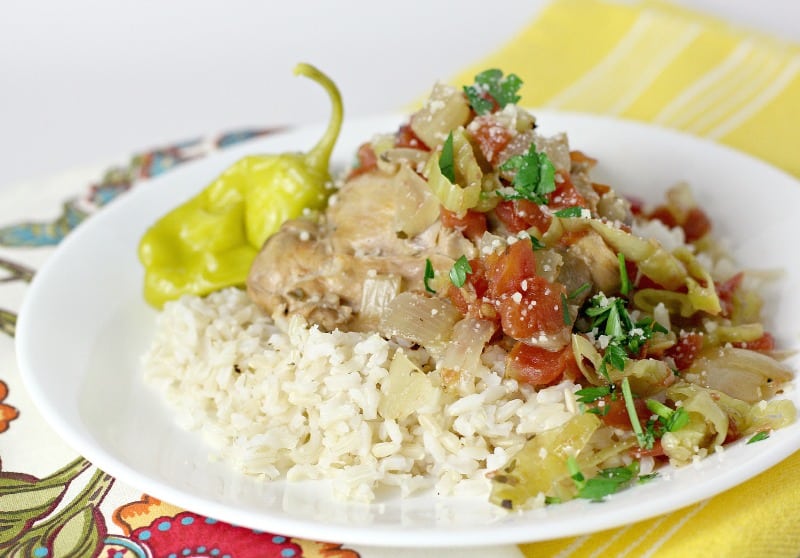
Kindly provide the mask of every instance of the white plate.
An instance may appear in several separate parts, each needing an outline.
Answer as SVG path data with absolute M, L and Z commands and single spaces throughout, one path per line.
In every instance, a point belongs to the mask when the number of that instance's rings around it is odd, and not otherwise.
M 424 495 L 404 500 L 391 498 L 368 506 L 328 500 L 314 483 L 287 485 L 281 482 L 264 483 L 229 470 L 224 464 L 208 462 L 208 451 L 196 435 L 178 429 L 159 396 L 142 384 L 139 360 L 152 335 L 155 313 L 142 299 L 142 271 L 136 256 L 137 241 L 152 221 L 208 184 L 223 169 L 246 153 L 306 150 L 317 141 L 320 126 L 251 142 L 184 166 L 136 188 L 79 227 L 61 245 L 37 274 L 23 304 L 16 333 L 19 364 L 33 399 L 57 433 L 90 461 L 123 481 L 161 499 L 231 523 L 288 535 L 331 541 L 405 547 L 487 545 L 547 539 L 595 531 L 633 522 L 689 505 L 741 483 L 786 458 L 800 446 L 800 424 L 791 425 L 758 444 L 737 443 L 722 453 L 611 497 L 604 503 L 575 502 L 522 513 L 508 513 L 483 501 Z M 800 237 L 800 185 L 793 178 L 741 153 L 678 133 L 634 123 L 596 117 L 538 111 L 540 127 L 546 133 L 568 130 L 572 146 L 600 159 L 595 178 L 648 201 L 659 201 L 664 188 L 687 179 L 715 222 L 716 234 L 729 240 L 735 255 L 744 266 L 786 270 L 767 300 L 768 323 L 781 346 L 800 350 L 800 288 L 800 264 L 791 245 Z M 339 164 L 349 162 L 358 145 L 377 132 L 396 130 L 400 116 L 347 122 L 334 157 Z M 800 404 L 794 385 L 787 395 Z

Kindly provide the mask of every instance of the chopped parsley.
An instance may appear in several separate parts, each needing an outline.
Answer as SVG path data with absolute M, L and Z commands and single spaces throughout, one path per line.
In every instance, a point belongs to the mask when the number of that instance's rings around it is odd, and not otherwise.
M 747 444 L 749 444 L 759 442 L 765 440 L 769 438 L 769 433 L 766 431 L 760 431 L 751 437 L 747 442 Z
M 507 105 L 516 103 L 521 98 L 517 93 L 522 84 L 522 80 L 514 73 L 504 76 L 502 70 L 496 69 L 488 69 L 476 75 L 474 84 L 463 88 L 469 103 L 475 112 L 480 115 L 488 114 L 494 111 L 496 107 L 502 109 Z
M 574 300 L 584 292 L 591 288 L 590 284 L 587 282 L 581 285 L 568 295 L 568 300 Z
M 625 257 L 623 253 L 618 253 L 619 268 L 621 283 L 620 290 L 621 294 L 626 295 L 630 294 L 631 288 L 631 283 L 628 275 Z
M 656 415 L 666 431 L 671 432 L 679 430 L 688 424 L 689 420 L 689 416 L 685 408 L 679 407 L 673 410 L 659 401 L 650 399 L 646 401 L 647 408 Z
M 641 320 L 634 322 L 626 308 L 626 300 L 616 297 L 606 297 L 603 293 L 599 293 L 590 299 L 589 305 L 584 311 L 585 315 L 591 319 L 591 328 L 609 337 L 609 342 L 605 349 L 599 372 L 603 376 L 608 378 L 608 364 L 619 370 L 624 370 L 625 363 L 630 356 L 637 355 L 656 332 L 667 333 L 666 329 L 651 318 L 646 317 Z
M 473 271 L 466 256 L 462 255 L 454 264 L 449 272 L 449 276 L 452 284 L 459 288 L 463 287 L 466 281 L 466 276 L 472 273 Z
M 622 391 L 628 416 L 640 447 L 651 450 L 655 442 L 655 432 L 651 429 L 644 430 L 639 419 L 635 405 L 633 395 L 630 386 L 629 380 L 626 376 L 622 382 Z
M 614 391 L 614 384 L 609 384 L 607 385 L 586 387 L 576 391 L 575 394 L 579 403 L 586 403 L 584 404 L 592 403 L 607 396 L 612 394 Z
M 514 193 L 507 194 L 500 192 L 500 196 L 507 200 L 523 199 L 539 204 L 547 203 L 546 195 L 555 191 L 555 167 L 546 154 L 537 152 L 535 144 L 531 143 L 527 153 L 514 156 L 510 158 L 499 167 L 501 171 L 516 171 L 512 182 Z
M 568 457 L 567 465 L 570 476 L 578 490 L 578 497 L 598 502 L 628 486 L 637 476 L 639 469 L 638 461 L 626 466 L 612 467 L 600 470 L 595 477 L 586 479 L 579 467 L 574 457 Z
M 569 309 L 567 294 L 561 293 L 562 316 L 564 325 L 568 326 L 572 325 L 572 320 Z
M 439 167 L 442 175 L 454 185 L 456 181 L 455 174 L 454 156 L 453 139 L 453 135 L 450 131 L 443 145 L 439 160 Z
M 554 212 L 554 215 L 561 218 L 572 218 L 581 217 L 584 208 L 577 206 L 572 206 L 565 208 L 561 209 Z
M 424 286 L 426 291 L 434 295 L 436 291 L 430 286 L 429 281 L 435 278 L 435 273 L 430 259 L 426 259 L 423 280 Z

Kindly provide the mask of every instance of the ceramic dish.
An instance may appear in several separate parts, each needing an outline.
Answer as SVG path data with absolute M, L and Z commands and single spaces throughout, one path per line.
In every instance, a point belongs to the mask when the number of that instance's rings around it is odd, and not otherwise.
M 142 298 L 142 273 L 135 250 L 142 233 L 158 217 L 205 186 L 228 165 L 247 153 L 305 150 L 315 142 L 322 127 L 311 127 L 243 144 L 140 185 L 83 224 L 67 238 L 37 274 L 23 304 L 16 333 L 19 364 L 32 398 L 57 433 L 90 461 L 122 481 L 163 500 L 231 523 L 293 536 L 372 545 L 414 547 L 484 545 L 533 541 L 591 532 L 630 523 L 692 504 L 732 487 L 770 468 L 800 447 L 800 423 L 776 432 L 767 440 L 750 446 L 741 441 L 695 465 L 667 471 L 654 481 L 619 493 L 600 503 L 579 501 L 513 514 L 480 500 L 422 495 L 406 499 L 386 498 L 368 506 L 325 499 L 316 483 L 261 482 L 208 459 L 209 451 L 197 435 L 178 428 L 161 397 L 143 384 L 139 360 L 151 340 L 156 313 Z M 766 323 L 783 348 L 800 349 L 800 288 L 800 261 L 786 243 L 800 237 L 800 185 L 793 178 L 746 155 L 696 138 L 640 124 L 592 116 L 534 111 L 544 133 L 569 132 L 571 146 L 599 159 L 595 179 L 645 200 L 658 201 L 668 186 L 685 179 L 715 223 L 715 234 L 727 241 L 740 266 L 785 270 L 766 298 Z M 340 167 L 350 162 L 358 145 L 376 133 L 395 130 L 402 117 L 390 116 L 347 122 L 333 158 Z M 794 384 L 785 395 L 800 403 Z

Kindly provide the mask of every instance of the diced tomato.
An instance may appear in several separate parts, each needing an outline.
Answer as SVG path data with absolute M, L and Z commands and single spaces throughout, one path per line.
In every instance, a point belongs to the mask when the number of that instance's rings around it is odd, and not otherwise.
M 775 349 L 775 342 L 774 338 L 770 333 L 766 332 L 760 337 L 752 341 L 746 342 L 733 343 L 733 346 L 756 351 L 768 352 Z
M 739 439 L 741 435 L 739 428 L 734 418 L 729 415 L 728 428 L 725 439 L 723 444 L 727 444 L 735 441 Z
M 589 230 L 585 229 L 583 230 L 567 231 L 563 233 L 558 242 L 560 246 L 568 247 L 574 244 L 579 240 L 588 234 Z
M 463 315 L 493 321 L 500 321 L 492 304 L 488 303 L 484 300 L 488 287 L 485 266 L 481 260 L 474 259 L 469 261 L 472 273 L 468 274 L 464 285 L 460 288 L 452 284 L 449 285 L 447 294 L 454 305 Z
M 529 339 L 538 337 L 543 334 L 548 335 L 559 334 L 567 325 L 564 321 L 562 302 L 562 295 L 566 295 L 564 286 L 557 283 L 551 283 L 538 276 L 531 276 L 525 280 L 525 284 L 513 293 L 506 293 L 497 299 L 497 307 L 503 330 L 506 334 L 516 339 Z
M 594 167 L 597 163 L 597 159 L 591 157 L 579 150 L 570 151 L 570 159 L 572 163 L 582 164 L 586 164 L 590 167 Z
M 535 226 L 540 232 L 544 232 L 549 228 L 552 218 L 547 214 L 535 203 L 525 200 L 505 200 L 498 203 L 494 210 L 496 215 L 505 225 L 511 233 L 515 234 Z
M 500 123 L 492 115 L 476 116 L 470 128 L 473 137 L 479 149 L 487 161 L 495 167 L 499 162 L 499 157 L 501 153 L 508 145 L 512 138 L 511 131 Z
M 672 228 L 678 226 L 678 222 L 673 214 L 667 206 L 662 205 L 657 207 L 648 214 L 648 218 L 658 220 L 668 227 Z
M 508 376 L 536 388 L 544 387 L 555 384 L 565 376 L 572 377 L 576 376 L 577 365 L 570 345 L 559 351 L 551 351 L 518 341 L 514 346 L 508 356 L 506 371 Z
M 396 147 L 420 149 L 422 150 L 429 151 L 430 149 L 414 132 L 408 124 L 400 126 L 396 134 L 395 145 Z
M 645 205 L 644 201 L 638 198 L 629 196 L 625 198 L 630 203 L 631 211 L 633 215 L 638 216 L 644 215 L 644 209 Z
M 668 207 L 662 205 L 654 209 L 648 216 L 651 219 L 657 219 L 669 227 L 680 227 L 683 229 L 685 236 L 687 242 L 693 242 L 705 236 L 711 229 L 711 221 L 705 212 L 698 207 L 694 207 L 689 210 L 683 220 L 678 220 Z
M 520 290 L 522 282 L 535 276 L 536 270 L 536 261 L 530 240 L 522 239 L 507 247 L 506 251 L 498 257 L 492 258 L 487 258 L 486 276 L 488 281 L 488 295 L 494 299 L 498 299 L 503 295 Z
M 556 181 L 555 190 L 549 194 L 548 206 L 554 210 L 577 206 L 584 207 L 588 206 L 586 199 L 579 193 L 571 181 L 568 173 L 560 172 L 561 182 Z
M 467 210 L 464 216 L 460 217 L 456 214 L 442 207 L 441 210 L 441 222 L 444 227 L 451 228 L 458 230 L 468 239 L 475 241 L 481 237 L 487 230 L 487 221 L 484 213 L 473 210 Z
M 740 286 L 744 277 L 743 272 L 739 272 L 727 280 L 723 282 L 715 284 L 717 294 L 721 304 L 722 312 L 722 316 L 729 318 L 733 310 L 733 301 L 734 295 Z
M 604 423 L 613 427 L 629 430 L 633 429 L 627 409 L 626 404 L 621 394 L 617 394 L 616 397 L 607 396 L 602 399 L 602 404 L 596 404 L 596 408 L 603 411 L 599 413 Z M 633 401 L 640 424 L 644 425 L 652 414 L 646 405 L 645 401 L 636 397 Z
M 654 442 L 654 443 L 652 448 L 648 449 L 642 448 L 637 446 L 632 449 L 632 454 L 638 459 L 645 456 L 652 457 L 660 457 L 666 455 L 662 444 L 660 438 Z
M 671 347 L 665 352 L 665 356 L 672 357 L 678 370 L 682 371 L 689 368 L 703 348 L 703 334 L 694 332 L 683 333 L 679 336 L 675 345 Z
M 685 222 L 680 225 L 684 231 L 687 242 L 693 242 L 701 238 L 710 232 L 712 226 L 711 221 L 705 212 L 697 207 L 693 207 L 688 213 Z
M 357 154 L 358 166 L 351 170 L 348 178 L 352 178 L 368 172 L 376 168 L 377 168 L 377 157 L 370 143 L 364 143 L 358 149 Z

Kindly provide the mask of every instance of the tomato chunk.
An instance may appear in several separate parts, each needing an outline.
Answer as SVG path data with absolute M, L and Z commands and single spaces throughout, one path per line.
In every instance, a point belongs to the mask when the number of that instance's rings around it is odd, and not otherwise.
M 504 295 L 520 290 L 523 281 L 533 277 L 536 272 L 536 261 L 530 239 L 522 239 L 508 246 L 505 252 L 499 257 L 487 260 L 487 274 L 489 294 L 492 298 L 497 299 Z
M 546 213 L 536 204 L 527 200 L 503 200 L 495 208 L 495 213 L 502 223 L 503 222 L 510 232 L 514 234 L 535 227 L 542 233 L 546 231 L 549 227 L 552 219 L 550 215 Z
M 474 139 L 477 144 L 480 151 L 488 162 L 494 166 L 500 162 L 499 157 L 501 153 L 508 145 L 512 138 L 510 130 L 498 122 L 492 115 L 477 116 L 470 127 Z
M 683 333 L 679 336 L 676 344 L 668 349 L 665 353 L 666 356 L 672 357 L 678 370 L 682 371 L 687 369 L 695 360 L 703 347 L 703 334 L 692 332 Z
M 615 396 L 606 396 L 594 404 L 600 415 L 604 423 L 610 426 L 627 430 L 633 430 L 626 404 L 620 392 Z M 641 425 L 645 425 L 652 413 L 647 407 L 644 400 L 637 398 L 633 400 L 637 416 Z
M 348 178 L 352 178 L 368 172 L 377 168 L 377 157 L 372 147 L 369 143 L 364 143 L 358 148 L 357 155 L 358 166 L 351 170 Z
M 516 292 L 503 294 L 497 301 L 497 307 L 503 329 L 506 334 L 516 339 L 532 339 L 544 335 L 551 335 L 560 333 L 567 326 L 564 322 L 562 303 L 562 295 L 566 296 L 564 285 L 551 283 L 538 276 L 530 276 Z
M 402 148 L 412 148 L 426 151 L 430 151 L 429 147 L 416 135 L 410 126 L 406 124 L 401 126 L 398 130 L 395 137 L 395 146 Z
M 746 342 L 733 343 L 733 346 L 756 351 L 768 352 L 775 349 L 775 341 L 773 336 L 770 333 L 766 332 L 760 337 L 752 341 Z
M 522 383 L 538 388 L 555 384 L 565 376 L 570 377 L 575 377 L 574 370 L 578 368 L 570 345 L 559 351 L 551 351 L 538 347 L 529 345 L 523 342 L 517 342 L 512 349 L 507 358 L 506 374 Z
M 473 210 L 467 210 L 464 216 L 460 217 L 456 214 L 442 207 L 441 210 L 441 222 L 444 227 L 451 228 L 458 230 L 467 238 L 475 242 L 487 231 L 487 222 L 486 215 L 481 212 Z

